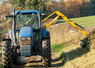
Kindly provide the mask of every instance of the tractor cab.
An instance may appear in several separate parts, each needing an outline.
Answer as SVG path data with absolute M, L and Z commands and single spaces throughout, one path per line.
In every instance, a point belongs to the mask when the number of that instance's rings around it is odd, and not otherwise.
M 28 26 L 33 28 L 34 29 L 38 29 L 38 18 L 36 13 L 31 13 L 25 14 L 21 13 L 23 14 L 19 13 L 21 14 L 17 14 L 16 25 L 16 30 L 20 30 L 23 26 L 24 27 Z
M 32 45 L 36 45 L 35 44 L 40 42 L 38 42 L 39 40 L 39 35 L 41 23 L 40 20 L 41 20 L 40 17 L 39 11 L 35 10 L 21 10 L 23 11 L 18 11 L 14 14 L 16 14 L 16 36 L 17 42 L 18 44 L 22 45 L 20 44 L 21 40 L 20 38 L 23 37 L 30 37 L 30 35 L 26 35 L 26 33 L 24 36 L 25 31 L 26 32 L 29 34 L 33 35 L 33 42 L 34 44 Z M 32 33 L 29 33 L 30 32 Z
M 14 14 L 16 14 L 16 20 L 15 25 L 16 23 L 15 27 L 16 33 L 16 38 L 17 42 L 16 40 L 17 45 L 21 46 L 20 47 L 21 56 L 31 56 L 31 51 L 34 52 L 36 51 L 34 50 L 38 51 L 37 50 L 39 51 L 39 47 L 41 46 L 40 41 L 41 43 L 40 39 L 41 41 L 40 36 L 41 36 L 40 33 L 41 32 L 40 28 L 41 24 L 40 19 L 41 21 L 39 11 L 35 10 L 21 10 L 23 11 L 18 11 Z M 28 53 L 25 54 L 26 51 Z M 24 50 L 25 49 L 26 47 L 26 50 Z M 23 53 L 23 49 L 24 51 Z

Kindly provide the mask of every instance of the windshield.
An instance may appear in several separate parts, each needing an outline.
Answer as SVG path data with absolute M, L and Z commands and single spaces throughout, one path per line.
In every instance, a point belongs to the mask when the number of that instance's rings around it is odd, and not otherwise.
M 33 28 L 34 29 L 38 29 L 38 23 L 37 18 L 37 14 L 33 13 L 29 14 L 18 14 L 17 17 L 16 25 L 16 29 L 19 30 L 23 27 L 25 26 L 29 26 Z

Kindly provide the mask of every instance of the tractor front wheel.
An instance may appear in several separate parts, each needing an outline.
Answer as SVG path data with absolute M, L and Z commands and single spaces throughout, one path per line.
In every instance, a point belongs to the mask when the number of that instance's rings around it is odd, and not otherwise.
M 4 68 L 11 68 L 11 41 L 3 41 L 2 46 L 2 60 Z
M 46 67 L 51 67 L 51 48 L 50 43 L 50 39 L 46 39 L 42 40 L 42 50 L 43 62 L 43 66 Z

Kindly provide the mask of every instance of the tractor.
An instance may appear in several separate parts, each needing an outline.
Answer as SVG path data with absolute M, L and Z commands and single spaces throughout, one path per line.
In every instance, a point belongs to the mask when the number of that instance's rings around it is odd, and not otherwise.
M 16 63 L 16 59 L 18 56 L 22 56 L 29 57 L 39 55 L 42 57 L 42 66 L 46 67 L 50 67 L 51 65 L 51 49 L 50 38 L 50 34 L 48 30 L 47 32 L 47 28 L 55 21 L 60 17 L 61 17 L 71 25 L 80 31 L 84 34 L 86 35 L 86 36 L 81 43 L 80 42 L 81 47 L 85 48 L 86 47 L 86 43 L 88 39 L 89 36 L 93 34 L 94 36 L 95 32 L 95 27 L 90 31 L 88 31 L 81 26 L 76 23 L 71 21 L 64 15 L 61 12 L 57 11 L 56 11 L 51 14 L 47 17 L 45 19 L 41 20 L 41 15 L 45 15 L 40 11 L 34 10 L 20 10 L 22 11 L 18 11 L 16 12 L 14 11 L 13 15 L 10 15 L 6 16 L 6 18 L 11 17 L 13 18 L 13 21 L 11 29 L 10 29 L 6 39 L 3 39 L 2 46 L 2 58 L 4 67 L 10 68 L 10 66 L 11 68 L 13 63 Z M 42 21 L 43 22 L 54 14 L 55 14 L 59 15 L 55 17 L 50 23 L 45 25 L 45 26 L 42 25 Z
M 15 11 L 14 9 L 13 15 L 8 15 L 4 17 L 8 18 L 9 17 L 13 19 L 13 21 L 11 29 L 10 29 L 6 38 L 7 39 L 3 39 L 2 44 L 2 58 L 3 66 L 6 68 L 11 68 L 12 66 L 12 64 L 16 63 L 16 58 L 19 56 L 23 56 L 27 57 L 39 55 L 42 57 L 42 66 L 46 67 L 50 67 L 51 65 L 51 48 L 50 39 L 50 35 L 49 31 L 46 30 L 48 29 L 42 28 L 42 26 L 41 15 L 42 11 L 32 10 L 23 10 L 15 12 Z

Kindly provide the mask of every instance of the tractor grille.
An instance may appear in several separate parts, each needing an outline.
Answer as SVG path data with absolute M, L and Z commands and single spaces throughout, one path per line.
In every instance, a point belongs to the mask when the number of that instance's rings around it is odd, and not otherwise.
M 20 40 L 20 52 L 21 56 L 31 56 L 32 46 L 33 42 L 32 41 L 32 37 L 21 37 Z
M 21 56 L 31 56 L 31 48 L 32 50 L 31 45 L 28 45 L 26 46 L 22 45 L 20 49 L 21 51 Z

